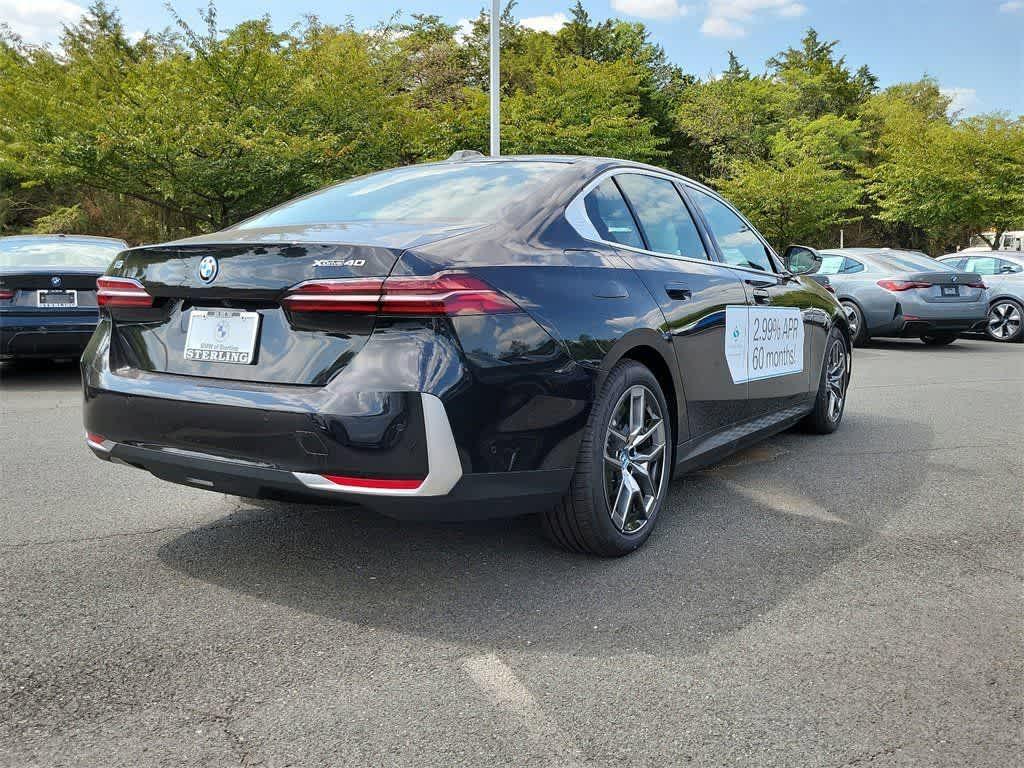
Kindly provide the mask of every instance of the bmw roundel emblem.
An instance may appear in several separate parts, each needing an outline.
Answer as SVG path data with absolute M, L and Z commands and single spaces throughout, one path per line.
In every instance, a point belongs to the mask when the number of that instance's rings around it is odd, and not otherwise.
M 956 283 L 958 282 L 958 276 L 955 275 L 951 277 L 951 282 Z
M 213 281 L 217 275 L 218 271 L 218 263 L 215 257 L 211 256 L 206 256 L 199 262 L 198 275 L 202 281 L 208 283 Z
M 61 285 L 62 281 L 61 277 L 57 276 L 52 276 L 50 282 L 53 287 L 58 287 Z

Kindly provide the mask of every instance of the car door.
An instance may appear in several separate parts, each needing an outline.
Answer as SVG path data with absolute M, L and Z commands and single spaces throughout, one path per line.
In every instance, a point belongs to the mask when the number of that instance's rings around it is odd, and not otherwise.
M 816 390 L 825 341 L 824 322 L 815 295 L 782 269 L 781 263 L 768 244 L 745 218 L 723 200 L 704 189 L 688 184 L 685 191 L 699 211 L 714 240 L 718 258 L 744 282 L 750 307 L 747 333 L 748 387 L 749 415 L 755 416 L 802 406 L 811 392 Z
M 690 439 L 700 438 L 742 420 L 746 413 L 747 384 L 733 379 L 726 356 L 726 308 L 730 305 L 745 305 L 746 297 L 742 282 L 737 275 L 709 258 L 709 249 L 673 178 L 644 171 L 623 170 L 603 180 L 594 192 L 613 197 L 622 196 L 635 223 L 640 242 L 622 245 L 622 254 L 636 271 L 661 308 L 665 319 L 663 331 L 671 338 L 686 402 Z M 608 222 L 608 227 L 622 231 L 630 228 L 620 223 Z

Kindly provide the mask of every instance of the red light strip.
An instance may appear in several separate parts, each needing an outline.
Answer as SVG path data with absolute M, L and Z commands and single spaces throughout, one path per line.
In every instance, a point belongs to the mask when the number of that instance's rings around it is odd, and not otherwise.
M 336 485 L 363 488 L 371 488 L 389 490 L 414 490 L 419 488 L 425 479 L 387 478 L 375 478 L 329 475 L 320 475 Z

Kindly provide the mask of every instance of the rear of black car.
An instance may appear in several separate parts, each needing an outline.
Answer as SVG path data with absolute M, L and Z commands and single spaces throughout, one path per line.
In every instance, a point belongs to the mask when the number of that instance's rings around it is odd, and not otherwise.
M 97 324 L 96 280 L 104 272 L 120 250 L 128 246 L 123 241 L 106 238 L 50 235 L 44 236 L 17 236 L 0 238 L 0 359 L 78 357 L 88 342 Z
M 433 504 L 433 515 L 506 514 L 529 499 L 547 501 L 567 485 L 570 465 L 551 468 L 548 458 L 565 431 L 539 421 L 519 428 L 506 419 L 538 394 L 529 381 L 552 381 L 567 392 L 580 384 L 566 352 L 520 306 L 464 266 L 417 269 L 417 254 L 436 242 L 479 236 L 485 226 L 452 220 L 403 222 L 376 219 L 334 225 L 261 221 L 202 238 L 128 251 L 99 282 L 100 324 L 83 358 L 87 442 L 98 456 L 137 466 L 170 481 L 242 496 L 356 501 L 395 515 L 420 515 Z M 497 497 L 503 501 L 486 506 L 451 503 Z

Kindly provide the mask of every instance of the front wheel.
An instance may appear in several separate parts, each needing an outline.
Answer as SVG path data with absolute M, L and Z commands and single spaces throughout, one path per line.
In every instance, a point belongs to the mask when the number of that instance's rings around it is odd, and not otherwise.
M 633 360 L 625 360 L 616 365 L 609 374 L 594 404 L 581 446 L 570 490 L 554 508 L 541 514 L 542 525 L 549 538 L 565 549 L 604 556 L 622 556 L 640 547 L 650 535 L 666 496 L 671 467 L 673 438 L 667 403 L 658 380 L 648 368 Z
M 941 346 L 948 345 L 957 340 L 957 334 L 923 334 L 919 337 L 923 343 L 930 346 Z
M 830 434 L 838 428 L 844 412 L 851 370 L 849 348 L 842 332 L 833 326 L 827 341 L 819 387 L 812 412 L 803 420 L 802 425 L 805 430 L 817 434 Z
M 1020 343 L 1024 337 L 1022 330 L 1022 319 L 1024 319 L 1024 306 L 1012 299 L 999 299 L 990 306 L 988 319 L 985 330 L 988 337 L 995 341 L 1015 343 Z

